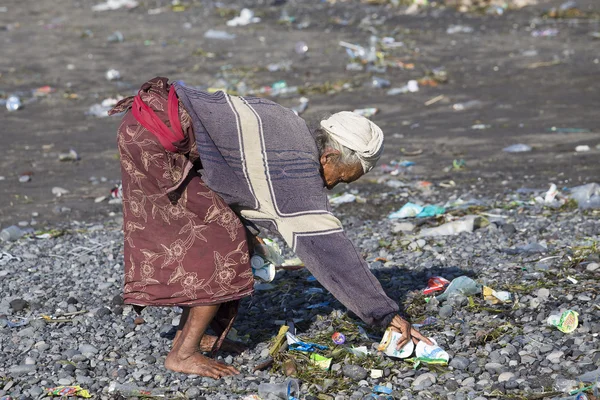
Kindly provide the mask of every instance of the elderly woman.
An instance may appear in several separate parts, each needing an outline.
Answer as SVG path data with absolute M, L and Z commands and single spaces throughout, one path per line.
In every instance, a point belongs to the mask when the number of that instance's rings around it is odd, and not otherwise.
M 390 326 L 402 333 L 404 340 L 399 347 L 411 340 L 429 341 L 398 315 L 398 305 L 388 297 L 344 232 L 341 223 L 330 211 L 326 190 L 341 182 L 353 182 L 374 167 L 383 149 L 383 132 L 368 119 L 350 112 L 340 112 L 323 121 L 316 132 L 309 131 L 305 121 L 288 109 L 266 99 L 232 96 L 222 92 L 210 94 L 177 84 L 169 85 L 166 78 L 155 78 L 143 85 L 137 96 L 122 100 L 111 113 L 126 112 L 118 132 L 118 143 L 122 164 L 125 251 L 125 275 L 124 302 L 137 306 L 179 306 L 184 308 L 178 332 L 164 364 L 170 370 L 216 378 L 238 373 L 237 369 L 201 355 L 203 351 L 217 351 L 234 321 L 240 299 L 253 293 L 253 277 L 249 262 L 249 251 L 260 226 L 276 230 L 323 286 L 366 323 L 383 327 Z M 204 334 L 209 324 L 220 337 Z

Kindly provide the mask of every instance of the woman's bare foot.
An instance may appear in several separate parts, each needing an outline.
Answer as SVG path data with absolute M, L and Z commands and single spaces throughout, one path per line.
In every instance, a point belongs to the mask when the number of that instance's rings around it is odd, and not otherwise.
M 225 352 L 239 354 L 243 352 L 249 348 L 242 343 L 226 339 L 222 343 L 220 350 Z M 214 345 L 219 338 L 216 336 L 204 334 L 200 342 L 199 349 L 203 352 L 208 352 L 212 351 Z
M 236 341 L 225 339 L 222 345 L 220 350 L 225 352 L 239 354 L 243 352 L 249 348 L 243 344 Z M 199 351 L 204 352 L 211 352 L 215 343 L 218 339 L 218 337 L 212 335 L 204 334 L 201 339 L 199 346 Z M 173 341 L 173 345 L 175 345 L 181 335 L 181 330 L 177 331 L 177 332 Z
M 199 353 L 194 353 L 187 357 L 180 357 L 172 351 L 170 352 L 165 361 L 165 367 L 171 371 L 208 377 L 215 379 L 220 379 L 221 377 L 239 374 L 238 370 L 232 366 L 227 365 L 206 357 Z

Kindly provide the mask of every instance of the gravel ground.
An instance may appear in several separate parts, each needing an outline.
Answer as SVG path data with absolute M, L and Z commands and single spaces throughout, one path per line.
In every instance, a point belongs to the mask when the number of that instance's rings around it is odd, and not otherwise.
M 600 297 L 598 293 L 600 224 L 597 211 L 582 211 L 569 205 L 554 209 L 529 203 L 535 191 L 477 197 L 480 205 L 467 209 L 454 208 L 443 217 L 401 221 L 385 219 L 385 209 L 408 200 L 439 204 L 453 198 L 469 199 L 469 195 L 438 187 L 428 191 L 385 186 L 381 181 L 357 186 L 357 193 L 367 202 L 338 205 L 335 210 L 390 296 L 399 301 L 415 323 L 431 315 L 437 323 L 421 328 L 451 354 L 449 366 L 415 366 L 407 361 L 392 361 L 376 354 L 360 359 L 337 350 L 330 373 L 307 369 L 297 356 L 302 398 L 339 399 L 361 399 L 370 394 L 376 384 L 389 386 L 395 399 L 436 399 L 551 398 L 576 387 L 579 380 L 597 379 L 600 373 Z M 280 272 L 272 285 L 258 285 L 256 294 L 245 300 L 236 326 L 238 337 L 250 347 L 241 355 L 219 354 L 222 359 L 243 371 L 239 376 L 216 380 L 168 372 L 162 367 L 179 314 L 173 308 L 144 309 L 141 320 L 130 307 L 121 304 L 123 251 L 120 224 L 123 218 L 117 213 L 102 223 L 75 223 L 60 227 L 65 234 L 48 239 L 28 238 L 2 244 L 0 264 L 1 289 L 0 318 L 0 395 L 23 399 L 44 397 L 44 388 L 75 383 L 89 390 L 95 398 L 119 398 L 116 392 L 109 393 L 109 385 L 128 383 L 174 397 L 217 399 L 241 398 L 258 392 L 258 386 L 265 382 L 281 382 L 285 379 L 279 362 L 291 352 L 279 354 L 272 370 L 253 372 L 254 367 L 266 359 L 271 338 L 278 332 L 277 321 L 294 319 L 300 337 L 332 346 L 329 336 L 337 329 L 348 336 L 347 345 L 366 345 L 370 350 L 383 333 L 365 326 L 366 334 L 357 334 L 360 321 L 344 314 L 345 309 L 326 292 L 309 294 L 306 289 L 320 287 L 305 270 Z M 456 296 L 441 304 L 435 299 L 426 304 L 421 293 L 429 277 L 440 275 L 450 280 L 464 274 L 495 289 L 513 293 L 513 303 L 490 305 L 480 296 Z M 475 231 L 441 237 L 420 237 L 421 230 L 467 214 L 477 214 L 490 222 Z M 546 324 L 549 315 L 567 309 L 579 312 L 580 326 L 570 335 Z M 59 316 L 77 312 L 70 322 L 46 322 L 41 315 Z M 27 318 L 25 326 L 9 327 L 7 320 Z M 384 377 L 371 379 L 369 369 L 381 369 Z M 326 301 L 328 306 L 307 308 Z

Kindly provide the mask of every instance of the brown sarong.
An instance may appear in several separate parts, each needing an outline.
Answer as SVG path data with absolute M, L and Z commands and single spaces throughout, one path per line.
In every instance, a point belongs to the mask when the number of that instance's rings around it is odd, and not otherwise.
M 118 145 L 122 170 L 123 193 L 125 274 L 124 303 L 145 306 L 194 306 L 218 304 L 240 299 L 252 293 L 254 282 L 249 260 L 246 232 L 238 217 L 220 197 L 206 186 L 197 172 L 201 165 L 196 148 L 191 120 L 183 106 L 179 102 L 179 115 L 185 139 L 174 144 L 178 152 L 166 151 L 153 133 L 144 128 L 134 117 L 129 109 L 133 101 L 131 97 L 121 101 L 110 113 L 127 111 L 118 130 Z M 140 97 L 166 125 L 170 127 L 167 106 L 169 86 L 166 78 L 155 78 L 142 86 Z

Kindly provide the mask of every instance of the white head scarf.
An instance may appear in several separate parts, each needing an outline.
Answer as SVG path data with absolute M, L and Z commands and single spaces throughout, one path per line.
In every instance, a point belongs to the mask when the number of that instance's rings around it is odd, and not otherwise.
M 379 159 L 383 150 L 383 132 L 377 125 L 368 119 L 358 114 L 347 111 L 343 111 L 332 115 L 331 117 L 320 122 L 320 127 L 333 137 L 332 138 L 342 145 L 356 152 L 365 173 L 371 170 L 375 165 Z

